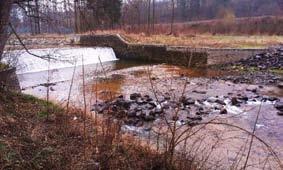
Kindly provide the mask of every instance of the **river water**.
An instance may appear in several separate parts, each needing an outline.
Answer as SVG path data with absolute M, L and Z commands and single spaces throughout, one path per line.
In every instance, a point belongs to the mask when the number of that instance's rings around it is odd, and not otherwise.
M 272 102 L 266 102 L 261 105 L 257 99 L 257 95 L 264 95 L 273 96 L 283 100 L 280 89 L 270 86 L 259 88 L 255 85 L 239 84 L 218 80 L 211 80 L 210 77 L 228 74 L 217 70 L 197 69 L 188 69 L 162 64 L 157 64 L 118 60 L 111 48 L 67 48 L 55 49 L 42 49 L 30 50 L 30 53 L 44 57 L 52 57 L 50 60 L 36 57 L 24 51 L 16 51 L 6 56 L 5 62 L 12 63 L 17 67 L 17 73 L 21 88 L 23 93 L 30 94 L 46 100 L 48 92 L 49 99 L 59 104 L 64 105 L 67 101 L 69 93 L 71 93 L 70 104 L 75 107 L 83 107 L 83 91 L 86 90 L 87 106 L 89 111 L 92 105 L 98 100 L 106 100 L 119 95 L 124 95 L 127 99 L 131 93 L 137 92 L 153 96 L 151 81 L 154 81 L 154 87 L 161 93 L 168 92 L 177 97 L 181 95 L 184 84 L 188 84 L 185 93 L 196 99 L 201 99 L 218 96 L 223 97 L 231 95 L 247 95 L 251 100 L 246 104 L 239 107 L 233 106 L 228 104 L 225 106 L 228 111 L 228 115 L 222 115 L 214 114 L 207 116 L 204 119 L 210 120 L 216 117 L 223 121 L 235 124 L 250 131 L 253 129 L 254 122 L 259 109 L 261 108 L 261 112 L 258 123 L 256 125 L 256 134 L 267 141 L 268 144 L 275 148 L 280 158 L 283 159 L 283 121 L 282 117 L 278 116 Z M 205 146 L 210 146 L 213 141 L 221 137 L 227 139 L 219 147 L 208 162 L 212 165 L 217 158 L 223 159 L 223 165 L 229 164 L 238 155 L 236 154 L 247 141 L 249 137 L 241 132 L 237 132 L 235 129 L 222 126 L 212 126 L 196 136 L 194 140 L 198 140 L 199 135 L 204 135 L 203 141 Z M 254 156 L 253 160 L 262 161 L 266 155 L 262 150 L 262 146 L 259 144 L 254 146 Z M 146 134 L 142 127 L 140 128 L 125 126 L 125 130 L 128 130 L 134 133 L 139 132 Z M 248 88 L 258 88 L 258 94 L 245 90 Z M 260 169 L 260 162 L 256 166 L 252 166 L 247 169 Z M 196 90 L 201 91 L 206 91 L 205 94 L 192 93 Z M 204 102 L 205 107 L 214 107 L 208 102 Z M 17 56 L 17 60 L 11 60 L 12 56 Z M 155 78 L 149 82 L 149 76 Z M 85 87 L 83 87 L 83 76 L 85 80 Z M 223 166 L 220 170 L 228 167 Z

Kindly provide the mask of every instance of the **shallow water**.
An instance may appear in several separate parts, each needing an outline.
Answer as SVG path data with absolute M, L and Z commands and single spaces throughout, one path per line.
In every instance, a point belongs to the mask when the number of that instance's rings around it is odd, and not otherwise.
M 186 83 L 185 94 L 196 99 L 200 99 L 218 96 L 221 98 L 231 95 L 247 95 L 253 99 L 257 95 L 245 90 L 251 86 L 259 87 L 254 85 L 240 84 L 235 84 L 231 82 L 209 79 L 212 77 L 233 74 L 219 70 L 212 70 L 204 68 L 194 69 L 190 69 L 164 64 L 155 64 L 143 62 L 131 61 L 117 60 L 111 55 L 102 61 L 102 65 L 97 59 L 90 60 L 83 68 L 79 63 L 76 67 L 73 66 L 61 67 L 61 65 L 53 65 L 53 69 L 47 70 L 40 68 L 38 71 L 30 69 L 26 72 L 18 72 L 18 76 L 23 92 L 29 94 L 45 99 L 48 92 L 51 101 L 64 105 L 67 101 L 69 93 L 71 93 L 70 104 L 75 107 L 83 107 L 83 90 L 86 90 L 87 106 L 89 111 L 92 105 L 99 100 L 108 100 L 121 94 L 128 98 L 131 93 L 137 92 L 153 96 L 153 88 L 157 90 L 159 95 L 168 91 L 177 101 L 182 93 L 183 88 Z M 256 125 L 256 134 L 262 138 L 267 140 L 270 145 L 274 147 L 279 154 L 280 158 L 283 158 L 283 135 L 281 130 L 283 127 L 283 117 L 276 114 L 276 110 L 271 103 L 266 102 L 262 104 L 259 120 Z M 224 100 L 228 113 L 227 115 L 220 115 L 216 113 L 207 116 L 204 120 L 209 120 L 217 117 L 230 123 L 233 123 L 250 131 L 252 130 L 257 113 L 261 102 L 257 101 L 250 101 L 246 104 L 240 107 L 232 106 L 229 100 Z M 206 144 L 209 145 L 211 139 L 215 137 L 215 129 L 228 130 L 227 134 L 220 134 L 227 138 L 232 135 L 242 138 L 246 136 L 226 127 L 221 127 L 217 126 L 203 132 L 210 134 Z M 272 86 L 265 86 L 259 89 L 259 95 L 278 96 L 282 101 L 282 90 Z M 242 141 L 230 141 L 225 144 L 221 145 L 221 149 L 217 153 L 225 157 L 226 152 L 234 152 L 232 145 L 238 148 Z M 140 133 L 144 135 L 148 133 L 142 128 L 123 126 L 128 131 L 132 131 Z M 210 107 L 214 103 L 205 102 L 205 106 Z M 204 91 L 207 92 L 203 94 L 193 92 L 194 91 Z M 83 86 L 83 75 L 85 78 L 85 89 Z M 227 153 L 227 159 L 232 156 Z M 72 79 L 74 70 L 75 72 L 73 82 Z M 84 67 L 84 75 L 81 73 Z M 47 86 L 46 83 L 54 83 Z M 72 87 L 70 92 L 71 83 Z

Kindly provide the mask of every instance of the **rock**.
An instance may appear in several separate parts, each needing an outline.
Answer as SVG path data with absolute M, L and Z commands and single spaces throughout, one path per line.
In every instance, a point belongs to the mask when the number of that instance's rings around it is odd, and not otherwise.
M 201 94 L 206 94 L 208 92 L 204 91 L 195 90 L 191 92 Z
M 143 107 L 146 109 L 150 109 L 150 110 L 154 108 L 154 106 L 150 104 L 147 104 Z
M 210 97 L 206 100 L 211 103 L 215 103 L 218 99 L 215 97 Z
M 216 102 L 217 103 L 221 105 L 226 105 L 226 104 L 223 100 L 217 99 Z
M 159 78 L 153 77 L 150 79 L 154 81 L 158 79 Z
M 123 95 L 119 95 L 117 98 L 123 99 L 125 97 Z
M 277 102 L 276 102 L 274 106 L 275 106 L 275 108 L 282 112 L 283 110 L 283 102 L 279 101 Z
M 152 105 L 153 107 L 157 107 L 156 103 L 154 101 L 150 101 L 148 104 Z
M 277 87 L 283 89 L 283 82 L 279 83 L 278 83 Z
M 189 119 L 194 121 L 198 120 L 196 121 L 201 121 L 202 119 L 202 117 L 200 116 L 194 116 L 190 115 L 186 117 Z
M 199 124 L 199 122 L 197 121 L 188 121 L 187 125 L 188 123 L 188 126 L 195 126 Z
M 134 125 L 137 127 L 139 127 L 143 126 L 143 121 L 136 121 L 138 122 Z
M 93 111 L 95 111 L 99 113 L 103 113 L 103 111 L 107 109 L 108 105 L 105 103 L 98 103 L 92 106 L 94 107 L 90 110 Z
M 171 98 L 169 93 L 165 93 L 164 98 L 166 100 L 170 100 Z
M 137 104 L 140 105 L 147 103 L 144 101 L 140 98 L 139 97 L 136 101 Z
M 179 120 L 179 117 L 178 116 L 174 116 L 173 115 L 172 120 L 175 121 Z
M 274 102 L 272 101 L 277 101 L 279 99 L 276 97 L 268 97 L 268 99 L 267 100 Z
M 231 100 L 232 105 L 234 105 L 234 106 L 238 104 L 239 103 L 236 97 L 233 97 Z
M 227 114 L 229 112 L 225 109 L 222 109 L 220 112 L 220 114 Z
M 191 105 L 195 104 L 195 100 L 191 98 L 188 98 L 184 100 L 183 103 L 185 105 Z
M 150 97 L 150 96 L 146 95 L 143 97 L 145 101 L 150 102 L 154 100 Z
M 201 107 L 197 113 L 196 111 L 196 115 L 205 115 L 210 114 L 202 108 Z
M 238 97 L 238 99 L 244 101 L 248 101 L 248 97 L 246 96 L 240 96 L 242 97 Z
M 139 93 L 134 93 L 130 95 L 130 99 L 132 100 L 136 100 L 136 99 L 141 97 L 141 94 Z
M 145 115 L 144 120 L 148 122 L 149 121 L 154 121 L 155 119 L 156 118 L 152 115 L 148 114 L 149 115 Z
M 136 111 L 134 110 L 130 110 L 129 112 L 128 110 L 127 116 L 130 117 L 136 117 Z
M 159 108 L 155 108 L 154 111 L 155 114 L 161 114 L 162 113 L 162 109 Z
M 250 91 L 254 93 L 255 93 L 257 92 L 257 88 L 255 87 L 249 87 L 245 90 L 248 91 Z
M 167 102 L 163 102 L 162 104 L 161 102 L 161 107 L 164 109 L 169 109 L 170 107 L 169 103 Z

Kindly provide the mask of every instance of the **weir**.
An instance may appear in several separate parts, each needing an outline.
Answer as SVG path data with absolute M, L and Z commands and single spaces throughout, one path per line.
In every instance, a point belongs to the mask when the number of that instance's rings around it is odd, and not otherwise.
M 198 51 L 186 48 L 178 49 L 173 48 L 165 45 L 147 44 L 132 44 L 128 42 L 118 35 L 81 35 L 76 37 L 74 42 L 76 45 L 87 46 L 91 46 L 112 47 L 117 57 L 122 59 L 153 62 L 166 63 L 175 65 L 186 66 L 199 67 L 207 65 L 207 58 L 208 54 L 204 51 Z
M 28 51 L 33 54 L 34 54 L 43 58 L 37 57 L 28 53 L 24 50 L 13 51 L 8 54 L 4 55 L 4 62 L 8 63 L 15 58 L 18 61 L 13 61 L 17 64 L 15 66 L 17 69 L 17 74 L 23 74 L 39 72 L 50 70 L 67 68 L 71 67 L 84 65 L 95 64 L 102 62 L 114 61 L 117 60 L 116 56 L 112 48 L 103 48 L 99 47 L 93 48 L 84 48 L 78 47 L 80 48 L 64 48 L 56 49 L 58 48 L 40 49 L 32 49 Z M 84 62 L 82 64 L 82 57 Z M 47 58 L 50 57 L 50 60 Z

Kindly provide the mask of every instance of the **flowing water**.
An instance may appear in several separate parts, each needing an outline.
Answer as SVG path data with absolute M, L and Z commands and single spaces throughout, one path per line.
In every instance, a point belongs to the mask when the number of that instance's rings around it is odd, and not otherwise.
M 234 84 L 230 82 L 210 80 L 210 77 L 226 74 L 231 74 L 220 70 L 196 69 L 190 69 L 162 64 L 142 63 L 144 62 L 118 60 L 115 55 L 114 51 L 110 48 L 82 48 L 42 49 L 30 50 L 30 53 L 46 58 L 36 57 L 24 51 L 15 51 L 6 56 L 6 63 L 13 62 L 17 68 L 17 74 L 23 93 L 31 94 L 40 98 L 45 99 L 48 92 L 51 101 L 61 104 L 66 104 L 69 93 L 71 93 L 70 103 L 75 107 L 82 107 L 83 90 L 87 92 L 86 94 L 88 110 L 90 110 L 92 104 L 99 100 L 107 99 L 121 94 L 128 98 L 129 94 L 137 92 L 152 95 L 152 90 L 148 75 L 150 74 L 156 84 L 155 84 L 159 91 L 168 92 L 178 95 L 182 89 L 184 82 L 189 84 L 186 92 L 195 98 L 205 98 L 213 96 L 226 96 L 229 94 L 246 94 L 255 98 L 257 96 L 245 90 L 251 85 L 241 84 Z M 277 148 L 280 156 L 282 158 L 283 147 L 282 140 L 283 135 L 280 129 L 283 127 L 282 121 L 282 117 L 277 116 L 272 103 L 264 103 L 262 107 L 262 113 L 256 126 L 258 135 L 263 138 L 267 138 L 269 144 Z M 227 120 L 247 129 L 252 129 L 257 112 L 260 104 L 256 101 L 240 107 L 226 105 L 229 114 Z M 265 95 L 277 96 L 282 100 L 280 89 L 266 86 L 259 91 L 260 94 Z M 243 144 L 234 141 L 220 146 L 228 150 L 233 145 L 239 146 Z M 205 90 L 207 94 L 200 94 L 192 93 L 193 90 Z M 86 85 L 84 89 L 82 79 L 83 75 L 85 78 Z M 17 61 L 11 60 L 12 56 L 17 56 Z M 224 156 L 223 149 L 218 153 Z M 228 134 L 230 135 L 236 132 L 231 130 Z M 136 131 L 137 129 L 133 127 L 127 127 Z M 241 139 L 243 134 L 237 134 Z M 213 136 L 206 140 L 208 141 L 212 140 Z M 51 57 L 50 61 L 45 57 Z M 208 105 L 211 103 L 204 103 Z M 72 87 L 70 92 L 71 83 Z M 210 118 L 216 115 L 212 115 Z

